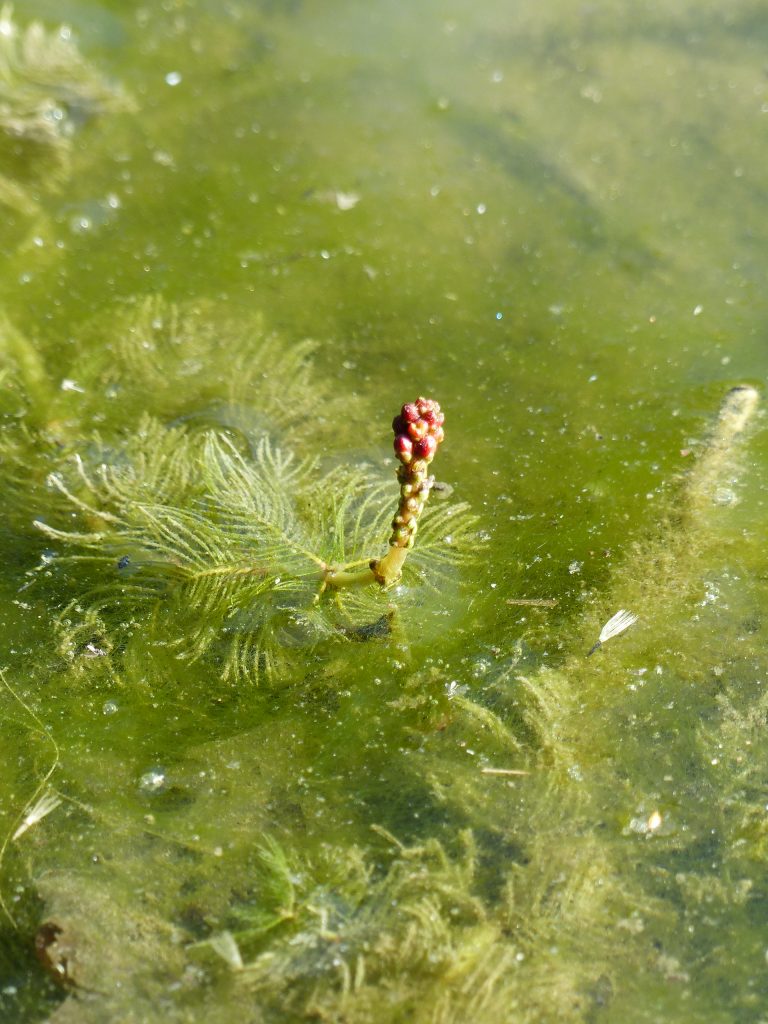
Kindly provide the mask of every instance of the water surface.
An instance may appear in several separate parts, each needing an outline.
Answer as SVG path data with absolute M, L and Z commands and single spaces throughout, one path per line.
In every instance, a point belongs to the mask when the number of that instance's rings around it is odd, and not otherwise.
M 765 850 L 764 435 L 760 413 L 722 448 L 705 487 L 695 473 L 724 395 L 736 384 L 763 385 L 765 366 L 765 13 L 752 3 L 562 4 L 272 2 L 133 4 L 25 1 L 12 16 L 20 28 L 39 18 L 51 32 L 65 19 L 86 62 L 119 100 L 70 104 L 71 135 L 58 151 L 8 148 L 0 173 L 19 187 L 3 218 L 0 299 L 4 316 L 2 662 L 5 667 L 2 896 L 5 902 L 1 1019 L 68 1021 L 621 1021 L 759 1021 L 768 1001 Z M 353 643 L 294 644 L 289 673 L 276 683 L 230 684 L 215 653 L 191 666 L 136 619 L 126 637 L 88 618 L 89 568 L 56 561 L 64 552 L 31 525 L 40 517 L 66 528 L 71 510 L 45 482 L 78 452 L 87 463 L 125 464 L 145 412 L 165 426 L 193 430 L 213 424 L 248 439 L 266 432 L 327 468 L 367 462 L 395 484 L 388 423 L 401 402 L 432 393 L 447 411 L 447 440 L 434 469 L 477 514 L 474 563 L 456 568 L 447 585 L 404 598 L 398 632 Z M 316 343 L 296 420 L 281 420 L 276 356 L 255 367 L 242 362 L 262 334 L 288 354 L 309 337 Z M 165 326 L 178 308 L 190 326 L 174 349 L 135 346 L 137 322 L 150 301 Z M 61 927 L 69 973 L 64 987 L 47 981 L 31 950 L 44 921 Z M 12 842 L 27 806 L 52 767 L 46 785 L 63 802 Z M 621 607 L 640 621 L 586 660 L 601 627 Z M 182 634 L 196 607 L 169 612 L 167 640 Z M 60 99 L 63 75 L 46 87 Z

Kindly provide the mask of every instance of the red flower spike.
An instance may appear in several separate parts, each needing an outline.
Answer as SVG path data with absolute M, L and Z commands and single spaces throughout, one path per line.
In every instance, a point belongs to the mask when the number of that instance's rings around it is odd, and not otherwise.
M 394 451 L 401 464 L 397 473 L 400 490 L 400 500 L 397 513 L 392 523 L 393 532 L 390 538 L 390 547 L 404 549 L 413 547 L 418 522 L 430 492 L 432 481 L 428 474 L 429 466 L 444 436 L 443 426 L 444 416 L 438 403 L 420 395 L 415 402 L 406 403 L 393 421 L 394 439 Z M 371 565 L 379 582 L 389 585 L 398 578 L 404 555 L 400 554 L 387 566 L 389 555 Z

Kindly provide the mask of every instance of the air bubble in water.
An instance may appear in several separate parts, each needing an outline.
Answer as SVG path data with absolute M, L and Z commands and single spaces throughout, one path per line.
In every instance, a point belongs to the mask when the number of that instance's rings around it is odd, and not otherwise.
M 153 768 L 142 775 L 139 781 L 139 790 L 144 795 L 153 795 L 161 792 L 166 788 L 167 782 L 167 778 L 164 771 L 159 768 Z

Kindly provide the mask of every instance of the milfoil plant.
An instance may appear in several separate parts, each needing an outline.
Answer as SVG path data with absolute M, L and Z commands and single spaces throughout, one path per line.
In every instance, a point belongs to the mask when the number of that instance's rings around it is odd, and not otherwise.
M 0 9 L 0 205 L 18 214 L 33 216 L 40 214 L 40 194 L 59 189 L 70 175 L 72 168 L 73 138 L 81 125 L 92 118 L 136 109 L 132 99 L 116 85 L 107 81 L 81 54 L 68 26 L 62 25 L 56 29 L 47 29 L 37 20 L 23 26 L 17 22 L 12 4 L 1 4 Z
M 280 445 L 266 429 L 255 436 L 220 427 L 170 426 L 147 415 L 119 451 L 97 440 L 49 476 L 49 486 L 62 497 L 69 525 L 60 527 L 49 514 L 34 523 L 55 546 L 43 558 L 44 568 L 67 566 L 89 576 L 88 590 L 65 608 L 61 618 L 84 644 L 90 631 L 119 645 L 137 631 L 179 659 L 194 662 L 210 658 L 224 680 L 235 682 L 278 677 L 289 669 L 295 652 L 329 638 L 358 639 L 386 633 L 399 605 L 412 601 L 425 583 L 440 588 L 466 554 L 475 519 L 465 504 L 440 504 L 424 513 L 435 480 L 428 471 L 444 435 L 444 417 L 436 401 L 420 398 L 403 406 L 394 423 L 400 497 L 392 520 L 393 485 L 362 465 L 348 465 L 322 473 L 317 458 L 300 456 Z

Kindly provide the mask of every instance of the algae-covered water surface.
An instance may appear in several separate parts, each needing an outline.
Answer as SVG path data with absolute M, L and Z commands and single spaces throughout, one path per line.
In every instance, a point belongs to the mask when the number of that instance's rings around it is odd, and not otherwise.
M 143 3 L 28 0 L 0 9 L 0 474 L 2 478 L 0 874 L 0 1020 L 11 1022 L 455 1023 L 768 1021 L 768 694 L 764 384 L 767 316 L 765 12 L 752 3 L 548 3 L 250 0 Z

